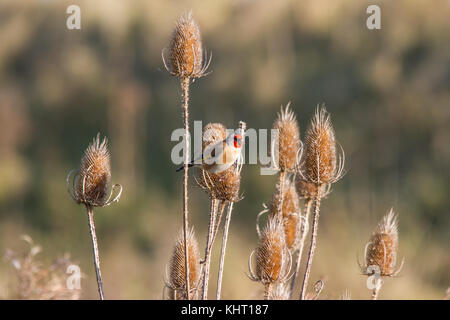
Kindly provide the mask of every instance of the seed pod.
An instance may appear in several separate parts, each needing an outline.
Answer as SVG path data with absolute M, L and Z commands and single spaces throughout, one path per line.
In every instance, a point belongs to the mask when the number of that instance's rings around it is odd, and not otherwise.
M 202 169 L 199 169 L 199 174 L 197 178 L 197 183 L 210 194 L 211 198 L 219 200 L 232 202 L 236 202 L 240 200 L 239 194 L 240 182 L 241 177 L 239 172 L 234 165 L 229 168 L 223 171 L 216 174 L 208 172 Z
M 299 240 L 300 232 L 300 217 L 299 219 L 300 213 L 299 199 L 295 188 L 294 183 L 287 181 L 283 189 L 283 200 L 281 214 L 282 212 L 284 230 L 285 234 L 286 244 L 289 249 L 292 250 L 296 249 Z M 279 211 L 278 208 L 280 201 L 280 188 L 279 184 L 278 184 L 270 206 L 271 216 L 275 218 Z
M 111 180 L 110 155 L 107 146 L 107 138 L 105 137 L 101 143 L 99 134 L 87 148 L 81 161 L 81 165 L 79 174 L 79 178 L 77 182 L 76 196 L 79 203 L 84 203 L 91 206 L 102 206 L 106 200 Z
M 307 182 L 318 184 L 333 183 L 338 177 L 336 161 L 336 145 L 334 132 L 329 115 L 324 106 L 317 108 L 315 115 L 307 132 L 305 140 L 306 147 L 304 152 L 303 175 Z
M 280 113 L 278 113 L 278 117 L 273 126 L 274 129 L 278 129 L 279 137 L 278 146 L 274 147 L 276 148 L 278 147 L 279 155 L 279 167 L 281 171 L 286 171 L 291 172 L 295 169 L 297 161 L 297 153 L 300 147 L 300 138 L 299 127 L 294 113 L 290 108 L 290 102 L 283 111 L 282 107 Z
M 396 273 L 395 266 L 396 268 L 396 263 L 398 247 L 398 224 L 396 215 L 394 213 L 393 208 L 382 220 L 378 225 L 376 230 L 373 234 L 367 247 L 366 254 L 366 274 L 368 266 L 377 266 L 380 270 L 380 276 L 391 276 Z
M 169 287 L 169 299 L 178 300 L 186 300 L 187 296 L 186 294 L 185 267 L 184 238 L 182 230 L 177 239 L 172 255 L 170 263 L 170 275 L 168 287 Z M 200 258 L 197 241 L 195 237 L 193 229 L 187 234 L 189 269 L 190 299 L 197 299 L 198 286 L 200 275 L 200 266 L 199 264 Z
M 194 78 L 199 77 L 203 74 L 203 52 L 200 31 L 198 26 L 194 20 L 190 11 L 189 13 L 182 15 L 178 20 L 174 31 L 173 32 L 170 47 L 170 59 L 171 73 L 176 76 L 181 78 L 190 77 Z
M 256 250 L 256 279 L 265 285 L 284 280 L 288 272 L 288 253 L 283 226 L 278 218 L 270 218 L 268 221 L 266 226 L 261 235 L 258 248 Z

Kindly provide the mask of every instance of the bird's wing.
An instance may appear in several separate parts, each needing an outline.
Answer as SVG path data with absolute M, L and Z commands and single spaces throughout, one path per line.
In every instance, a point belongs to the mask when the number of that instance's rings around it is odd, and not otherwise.
M 223 147 L 224 149 L 223 143 L 226 141 L 224 140 L 214 144 L 210 145 L 206 147 L 202 154 L 195 158 L 194 159 L 191 163 L 194 163 L 199 161 L 200 159 L 202 163 L 203 163 L 207 161 L 210 162 L 210 160 L 215 159 L 220 156 L 223 152 Z M 222 147 L 219 146 L 222 144 Z

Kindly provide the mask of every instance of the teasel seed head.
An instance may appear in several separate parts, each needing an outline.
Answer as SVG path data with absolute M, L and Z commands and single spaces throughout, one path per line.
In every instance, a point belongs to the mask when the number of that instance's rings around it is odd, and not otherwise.
M 170 69 L 167 65 L 164 56 L 164 50 L 162 54 L 163 61 L 167 70 L 173 75 L 182 78 L 198 78 L 205 75 L 205 72 L 209 66 L 211 58 L 207 59 L 206 53 L 204 53 L 201 39 L 200 30 L 197 24 L 194 20 L 191 12 L 181 15 L 176 24 L 169 46 L 169 55 Z
M 100 132 L 85 151 L 84 155 L 81 160 L 81 165 L 71 184 L 70 181 L 71 177 L 74 170 L 71 171 L 67 177 L 67 184 L 69 193 L 77 203 L 81 203 L 91 207 L 106 206 L 120 199 L 122 188 L 119 184 L 114 185 L 109 196 L 108 194 L 111 184 L 111 175 L 110 156 L 107 144 L 107 140 L 106 136 L 101 142 Z M 111 200 L 113 193 L 117 187 L 119 190 L 116 196 Z
M 272 284 L 278 282 L 284 282 L 287 280 L 291 267 L 291 256 L 289 250 L 287 249 L 284 230 L 281 220 L 276 217 L 269 217 L 267 224 L 261 234 L 258 247 L 252 254 L 249 259 L 249 276 L 251 280 L 260 282 L 265 285 Z M 253 272 L 251 265 L 251 260 L 254 253 L 256 256 L 256 272 Z
M 290 101 L 285 108 L 281 107 L 281 111 L 278 113 L 278 117 L 273 125 L 273 129 L 278 129 L 279 136 L 278 145 L 273 147 L 278 148 L 279 156 L 278 166 L 281 171 L 293 172 L 296 166 L 298 152 L 301 145 L 299 127 L 294 112 L 290 108 Z
M 305 181 L 319 185 L 331 183 L 335 182 L 343 176 L 344 172 L 344 154 L 341 147 L 342 154 L 337 157 L 335 136 L 330 117 L 324 106 L 317 107 L 315 115 L 307 131 L 305 139 L 305 149 L 303 155 L 303 161 L 300 167 L 300 174 Z
M 183 231 L 180 231 L 173 250 L 169 268 L 169 279 L 166 284 L 166 285 L 169 290 L 169 299 L 174 300 L 186 300 L 187 298 L 186 292 L 185 271 L 185 267 L 184 238 Z M 189 277 L 190 289 L 191 291 L 189 297 L 191 299 L 197 299 L 198 289 L 200 281 L 201 270 L 200 269 L 200 256 L 198 248 L 198 243 L 195 237 L 193 229 L 191 229 L 187 236 L 189 267 Z
M 294 183 L 287 179 L 284 188 L 280 188 L 279 182 L 278 184 L 270 206 L 271 217 L 274 217 L 279 214 L 280 192 L 283 189 L 283 194 L 282 211 L 281 209 L 286 242 L 287 247 L 291 250 L 295 250 L 298 245 L 300 234 L 300 225 L 301 227 L 299 198 L 296 191 Z
M 396 270 L 396 266 L 398 249 L 398 220 L 392 208 L 391 208 L 388 214 L 386 214 L 378 225 L 369 242 L 366 246 L 365 259 L 366 266 L 362 270 L 364 274 L 370 275 L 374 272 L 373 267 L 374 266 L 378 267 L 380 272 L 380 276 L 389 276 L 387 277 L 395 276 L 400 270 L 403 264 Z

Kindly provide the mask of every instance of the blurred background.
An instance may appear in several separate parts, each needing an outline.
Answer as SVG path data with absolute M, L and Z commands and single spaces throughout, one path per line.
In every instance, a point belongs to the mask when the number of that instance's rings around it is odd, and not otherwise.
M 381 299 L 442 299 L 450 282 L 450 195 L 450 5 L 448 0 L 428 2 L 419 0 L 397 1 L 325 0 L 279 1 L 227 0 L 209 1 L 142 0 L 54 1 L 0 1 L 0 253 L 2 257 L 8 249 L 26 253 L 28 245 L 19 238 L 25 233 L 43 248 L 36 257 L 47 267 L 59 256 L 69 252 L 72 260 L 79 264 L 83 273 L 81 299 L 98 298 L 87 218 L 83 207 L 75 204 L 67 193 L 65 179 L 70 169 L 78 167 L 85 148 L 99 131 L 110 139 L 113 182 L 122 184 L 124 191 L 120 203 L 95 211 L 106 299 L 161 299 L 164 282 L 164 274 L 175 239 L 182 226 L 182 176 L 170 160 L 172 130 L 182 127 L 179 81 L 164 70 L 160 51 L 167 45 L 177 17 L 190 8 L 201 29 L 204 46 L 213 53 L 210 75 L 196 81 L 191 87 L 191 121 L 220 122 L 230 128 L 236 127 L 239 120 L 246 121 L 249 128 L 270 128 L 280 107 L 290 101 L 299 121 L 302 137 L 318 103 L 325 103 L 331 115 L 337 138 L 346 152 L 346 176 L 334 186 L 332 194 L 323 202 L 317 252 L 314 261 L 311 281 L 326 280 L 322 298 L 337 299 L 348 289 L 354 299 L 367 299 L 371 295 L 357 266 L 357 255 L 362 259 L 365 245 L 377 223 L 392 206 L 399 215 L 399 258 L 406 257 L 405 267 L 397 278 L 387 280 L 380 294 Z M 228 246 L 222 295 L 224 299 L 258 299 L 262 297 L 262 286 L 247 279 L 247 259 L 257 243 L 255 219 L 263 204 L 269 202 L 275 189 L 276 176 L 260 176 L 259 165 L 248 165 L 244 167 L 241 189 L 245 198 L 235 205 Z M 203 255 L 209 211 L 209 198 L 191 179 L 190 212 Z M 15 271 L 9 261 L 0 259 L 0 299 L 15 298 Z M 81 30 L 67 30 L 66 7 L 75 3 L 81 7 Z M 381 30 L 368 30 L 366 7 L 377 3 L 381 9 Z M 210 287 L 211 297 L 215 295 L 216 263 L 220 247 L 217 240 L 213 258 Z

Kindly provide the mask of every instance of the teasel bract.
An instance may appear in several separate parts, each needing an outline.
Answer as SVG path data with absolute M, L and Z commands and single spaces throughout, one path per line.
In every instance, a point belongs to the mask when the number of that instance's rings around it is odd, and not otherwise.
M 241 199 L 239 192 L 241 176 L 242 163 L 239 158 L 231 167 L 221 172 L 215 173 L 209 172 L 201 168 L 199 168 L 196 180 L 199 186 L 205 190 L 209 195 L 211 203 L 210 208 L 210 217 L 205 252 L 203 281 L 202 292 L 202 299 L 207 299 L 209 276 L 211 252 L 220 224 L 225 207 L 228 205 L 224 225 L 222 244 L 219 266 L 216 299 L 220 300 L 225 255 L 233 204 Z M 227 138 L 227 131 L 225 126 L 219 123 L 209 123 L 203 128 L 202 147 L 202 152 L 211 145 L 214 145 Z M 245 134 L 246 124 L 241 121 L 238 129 L 242 136 Z
M 101 142 L 100 132 L 86 150 L 84 155 L 81 160 L 81 165 L 79 170 L 73 170 L 69 172 L 66 180 L 69 194 L 76 203 L 85 205 L 87 212 L 93 248 L 94 258 L 94 262 L 100 299 L 104 299 L 103 285 L 102 281 L 100 265 L 100 259 L 94 221 L 93 212 L 93 207 L 104 207 L 119 201 L 122 191 L 122 185 L 116 184 L 111 187 L 111 178 L 110 157 L 106 136 Z M 114 197 L 115 190 L 117 191 Z
M 190 271 L 189 273 L 190 277 L 189 279 L 190 283 L 188 287 L 190 288 L 189 295 L 188 297 L 186 289 L 185 265 L 185 249 L 184 236 L 182 231 L 180 232 L 175 244 L 169 266 L 169 275 L 166 281 L 166 286 L 169 290 L 169 294 L 168 298 L 171 300 L 194 300 L 198 299 L 199 288 L 201 275 L 200 260 L 198 245 L 193 229 L 191 229 L 188 234 L 187 241 L 189 265 Z
M 191 79 L 199 78 L 205 75 L 211 61 L 211 54 L 208 61 L 206 53 L 203 49 L 199 27 L 194 20 L 191 11 L 181 16 L 176 23 L 170 42 L 169 47 L 170 65 L 167 65 L 164 54 L 164 50 L 162 50 L 162 59 L 166 69 L 170 74 L 179 78 L 181 83 L 182 93 L 182 104 L 185 132 L 184 139 L 185 143 L 184 166 L 183 193 L 183 231 L 186 245 L 187 241 L 187 235 L 189 227 L 188 216 L 188 166 L 190 158 L 190 145 L 189 141 L 190 137 L 189 128 L 189 87 Z M 188 250 L 185 250 L 185 261 L 186 283 L 188 287 L 190 283 L 189 278 L 189 267 Z
M 265 227 L 259 237 L 259 242 L 257 248 L 251 254 L 249 258 L 249 278 L 253 281 L 261 282 L 265 288 L 264 297 L 267 301 L 272 295 L 275 284 L 285 283 L 288 278 L 291 269 L 292 259 L 291 254 L 286 245 L 285 233 L 282 221 L 278 216 L 270 216 Z M 256 268 L 254 272 L 252 265 L 252 256 L 255 255 Z
M 337 153 L 336 146 L 337 144 L 333 127 L 331 121 L 330 116 L 326 110 L 324 105 L 317 107 L 315 114 L 307 131 L 305 138 L 305 145 L 299 160 L 297 173 L 300 179 L 307 183 L 305 192 L 316 191 L 313 200 L 314 211 L 311 236 L 311 240 L 305 272 L 300 295 L 301 300 L 305 299 L 313 258 L 315 251 L 319 220 L 320 204 L 325 192 L 328 192 L 331 184 L 338 181 L 344 174 L 344 169 L 345 157 L 342 147 L 340 147 L 341 154 Z M 314 188 L 309 184 L 315 184 Z M 306 208 L 307 215 L 309 208 Z
M 400 272 L 403 266 L 404 260 L 403 260 L 397 269 L 398 239 L 398 219 L 392 207 L 389 212 L 384 216 L 377 226 L 365 248 L 365 265 L 360 267 L 363 274 L 374 277 L 375 283 L 373 283 L 372 299 L 376 299 L 383 283 L 383 277 L 394 277 Z

